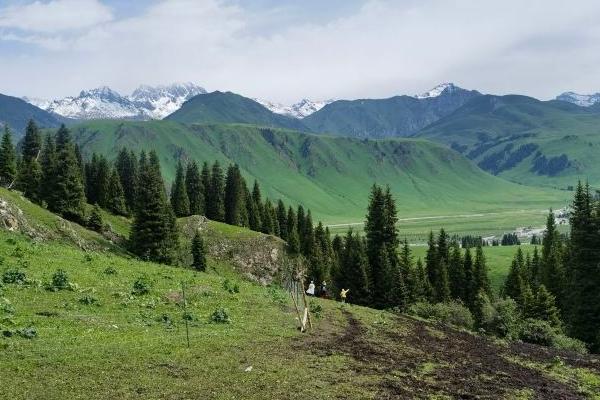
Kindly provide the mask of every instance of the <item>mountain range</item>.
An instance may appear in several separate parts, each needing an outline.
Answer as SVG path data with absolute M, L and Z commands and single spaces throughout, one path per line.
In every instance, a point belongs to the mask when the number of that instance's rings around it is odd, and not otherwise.
M 46 111 L 68 118 L 79 120 L 94 119 L 131 119 L 138 120 L 161 119 L 179 109 L 184 102 L 197 95 L 206 93 L 205 89 L 192 83 L 177 83 L 166 86 L 151 86 L 143 85 L 134 90 L 130 95 L 124 96 L 106 86 L 89 90 L 82 90 L 78 96 L 71 96 L 55 100 L 50 100 L 31 98 L 23 98 L 27 101 Z

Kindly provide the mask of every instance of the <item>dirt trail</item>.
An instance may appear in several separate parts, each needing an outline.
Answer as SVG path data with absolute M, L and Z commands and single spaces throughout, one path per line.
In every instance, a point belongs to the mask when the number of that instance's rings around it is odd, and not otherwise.
M 351 368 L 358 374 L 376 377 L 368 382 L 370 392 L 375 390 L 377 399 L 424 399 L 434 394 L 442 394 L 457 399 L 494 399 L 509 398 L 520 390 L 530 389 L 535 399 L 585 399 L 577 389 L 551 379 L 540 372 L 512 362 L 509 358 L 514 357 L 546 362 L 550 361 L 558 354 L 536 346 L 522 345 L 503 348 L 484 338 L 442 326 L 436 326 L 406 317 L 397 317 L 395 322 L 367 328 L 348 311 L 343 311 L 346 321 L 345 326 L 325 326 L 303 341 L 302 347 L 322 356 L 342 353 L 354 360 Z M 583 366 L 597 370 L 596 360 L 578 357 L 569 353 L 561 353 L 563 361 L 566 365 Z

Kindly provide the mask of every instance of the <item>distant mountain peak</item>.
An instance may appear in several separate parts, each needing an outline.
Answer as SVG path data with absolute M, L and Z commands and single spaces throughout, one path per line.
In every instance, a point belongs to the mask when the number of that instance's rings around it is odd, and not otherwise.
M 185 82 L 159 86 L 141 85 L 128 96 L 123 96 L 109 87 L 105 86 L 87 90 L 82 90 L 77 97 L 71 96 L 54 100 L 47 100 L 23 97 L 24 100 L 45 110 L 65 117 L 79 119 L 136 119 L 140 120 L 155 119 L 161 119 L 179 109 L 184 102 L 197 95 L 206 93 L 205 89 L 191 82 Z
M 464 90 L 450 82 L 445 82 L 447 83 L 442 83 L 438 85 L 426 92 L 419 95 L 413 96 L 418 99 L 422 99 L 438 97 L 443 93 L 449 93 L 453 92 L 457 90 Z
M 580 94 L 570 91 L 569 92 L 565 92 L 556 97 L 556 100 L 564 101 L 568 102 L 584 107 L 588 107 L 600 102 L 600 93 L 588 94 Z
M 324 107 L 326 105 L 334 101 L 333 99 L 317 101 L 304 98 L 298 102 L 291 105 L 286 105 L 262 99 L 254 98 L 253 100 L 257 102 L 274 113 L 301 119 L 308 116 Z

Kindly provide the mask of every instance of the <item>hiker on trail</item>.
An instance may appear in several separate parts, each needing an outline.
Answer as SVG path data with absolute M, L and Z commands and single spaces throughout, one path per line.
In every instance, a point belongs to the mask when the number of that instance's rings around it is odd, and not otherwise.
M 325 298 L 328 296 L 326 283 L 327 282 L 323 281 L 320 288 L 320 297 Z
M 314 281 L 311 281 L 306 292 L 309 296 L 314 296 L 315 294 L 315 286 Z
M 347 295 L 347 293 L 351 290 L 349 289 L 341 289 L 340 296 L 342 304 L 343 303 L 345 303 Z

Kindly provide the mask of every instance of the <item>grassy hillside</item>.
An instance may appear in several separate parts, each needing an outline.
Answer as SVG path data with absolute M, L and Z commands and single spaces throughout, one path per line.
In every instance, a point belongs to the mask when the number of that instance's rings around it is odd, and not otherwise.
M 0 94 L 0 126 L 8 125 L 17 136 L 21 136 L 24 132 L 29 120 L 32 119 L 41 127 L 56 127 L 61 123 L 62 118 L 53 115 L 18 98 Z
M 198 123 L 242 123 L 251 124 L 269 127 L 288 128 L 302 130 L 306 129 L 302 122 L 296 119 L 274 113 L 253 100 L 230 92 L 221 92 L 218 91 L 210 93 L 196 96 L 184 103 L 182 107 L 172 114 L 166 117 L 167 120 L 175 121 L 187 124 Z
M 450 146 L 473 160 L 485 170 L 510 180 L 526 184 L 543 185 L 564 188 L 571 186 L 579 179 L 588 179 L 592 185 L 600 185 L 600 165 L 596 161 L 600 142 L 600 114 L 597 109 L 579 107 L 569 103 L 558 101 L 543 102 L 529 97 L 512 95 L 508 96 L 488 96 L 473 99 L 449 116 L 434 123 L 417 134 L 418 137 L 426 138 L 440 142 Z
M 0 382 L 3 398 L 14 399 L 189 398 L 249 399 L 282 398 L 361 399 L 406 398 L 440 399 L 465 397 L 530 399 L 539 398 L 597 398 L 600 394 L 600 361 L 596 357 L 576 355 L 525 344 L 501 344 L 473 334 L 395 314 L 313 298 L 314 330 L 302 335 L 297 330 L 296 314 L 288 293 L 276 287 L 265 287 L 242 279 L 228 262 L 210 259 L 207 273 L 143 262 L 108 251 L 87 251 L 53 240 L 33 240 L 18 233 L 0 230 L 0 278 L 10 270 L 25 273 L 17 283 L 2 283 L 0 290 Z M 26 213 L 32 225 L 44 226 L 45 211 L 32 206 Z M 67 283 L 61 290 L 52 284 L 54 275 L 60 268 L 66 275 Z M 242 232 L 218 227 L 233 238 Z M 228 318 L 212 317 L 221 308 Z M 187 306 L 184 310 L 182 286 L 185 290 Z
M 397 96 L 386 99 L 372 99 L 344 100 L 336 101 L 327 105 L 320 110 L 304 118 L 303 123 L 315 132 L 326 132 L 336 135 L 355 137 L 366 137 L 375 138 L 408 136 L 454 111 L 471 98 L 481 95 L 477 92 L 466 90 L 452 86 L 436 97 L 420 99 L 408 96 Z
M 289 130 L 268 129 L 245 125 L 195 125 L 188 127 L 169 121 L 136 122 L 99 121 L 78 125 L 73 128 L 75 138 L 87 155 L 96 150 L 112 158 L 123 145 L 136 150 L 153 149 L 158 150 L 165 175 L 169 180 L 173 178 L 175 166 L 178 160 L 219 161 L 224 164 L 234 162 L 239 164 L 243 173 L 250 182 L 256 178 L 267 195 L 274 199 L 281 198 L 289 204 L 302 204 L 327 223 L 359 222 L 363 220 L 370 186 L 374 183 L 389 184 L 398 202 L 400 217 L 454 214 L 508 210 L 536 209 L 541 210 L 560 205 L 565 197 L 564 193 L 515 185 L 485 173 L 457 153 L 427 141 L 410 139 L 364 140 L 300 134 Z

